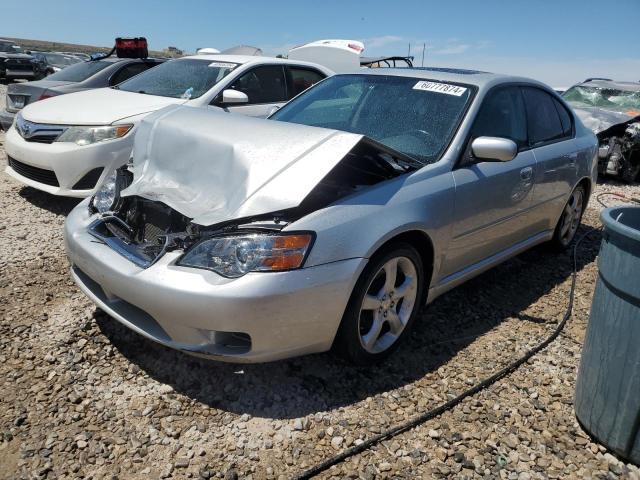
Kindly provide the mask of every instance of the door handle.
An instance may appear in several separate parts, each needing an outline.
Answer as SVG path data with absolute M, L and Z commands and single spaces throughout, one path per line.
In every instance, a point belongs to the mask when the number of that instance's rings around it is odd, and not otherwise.
M 527 180 L 531 180 L 533 172 L 533 171 L 532 167 L 525 167 L 527 168 L 523 168 L 520 172 L 520 175 L 521 179 L 527 181 Z

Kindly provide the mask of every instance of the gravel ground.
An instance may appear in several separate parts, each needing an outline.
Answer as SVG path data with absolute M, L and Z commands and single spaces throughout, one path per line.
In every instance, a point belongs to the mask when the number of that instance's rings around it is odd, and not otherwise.
M 571 268 L 570 257 L 536 248 L 455 289 L 424 310 L 409 341 L 383 366 L 354 369 L 326 353 L 267 365 L 236 366 L 199 360 L 161 347 L 124 328 L 94 307 L 70 280 L 61 234 L 64 217 L 78 201 L 53 197 L 15 183 L 4 172 L 0 175 L 0 478 L 289 478 L 306 468 L 393 425 L 446 401 L 522 354 L 550 333 L 566 308 Z M 324 473 L 321 478 L 503 478 L 523 480 L 537 478 L 640 478 L 639 468 L 624 464 L 589 439 L 576 422 L 572 405 L 575 378 L 595 280 L 599 234 L 593 235 L 580 251 L 575 313 L 563 334 L 547 349 L 511 375 L 438 418 L 383 443 Z M 580 231 L 597 228 L 599 205 L 592 200 Z M 640 196 L 640 188 L 607 183 L 597 187 L 597 192 L 625 190 Z M 0 132 L 0 167 L 4 169 L 3 137 Z M 4 99 L 4 86 L 0 84 L 0 98 Z

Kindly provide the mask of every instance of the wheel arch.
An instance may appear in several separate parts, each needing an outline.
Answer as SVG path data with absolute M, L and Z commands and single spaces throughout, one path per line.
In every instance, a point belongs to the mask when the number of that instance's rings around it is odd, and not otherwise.
M 413 229 L 397 233 L 380 244 L 372 254 L 370 258 L 394 243 L 406 243 L 415 248 L 420 256 L 425 276 L 425 282 L 423 290 L 423 297 L 421 301 L 423 305 L 426 301 L 427 295 L 431 284 L 434 270 L 434 265 L 435 255 L 433 242 L 430 236 L 422 230 Z

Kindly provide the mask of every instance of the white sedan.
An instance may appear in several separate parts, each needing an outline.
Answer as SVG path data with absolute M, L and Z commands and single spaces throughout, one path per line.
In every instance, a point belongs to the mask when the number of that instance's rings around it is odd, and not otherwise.
M 7 173 L 24 184 L 57 195 L 83 197 L 92 195 L 103 179 L 130 158 L 134 133 L 139 122 L 150 113 L 172 104 L 213 108 L 255 117 L 266 117 L 274 107 L 281 105 L 315 83 L 332 74 L 332 70 L 313 63 L 266 57 L 231 55 L 198 55 L 172 60 L 138 75 L 114 87 L 76 93 L 52 98 L 29 105 L 18 114 L 6 137 L 6 150 L 8 157 Z

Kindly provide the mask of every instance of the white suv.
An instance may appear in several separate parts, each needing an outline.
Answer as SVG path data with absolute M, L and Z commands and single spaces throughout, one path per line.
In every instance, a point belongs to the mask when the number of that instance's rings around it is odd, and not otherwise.
M 75 93 L 52 98 L 29 105 L 23 109 L 6 135 L 7 173 L 24 184 L 57 195 L 84 197 L 92 195 L 103 179 L 130 158 L 133 142 L 133 135 L 140 120 L 150 113 L 172 104 L 205 107 L 257 117 L 266 117 L 275 106 L 279 106 L 310 86 L 334 73 L 327 68 L 313 63 L 266 57 L 230 55 L 198 55 L 172 60 L 138 75 L 114 87 Z

